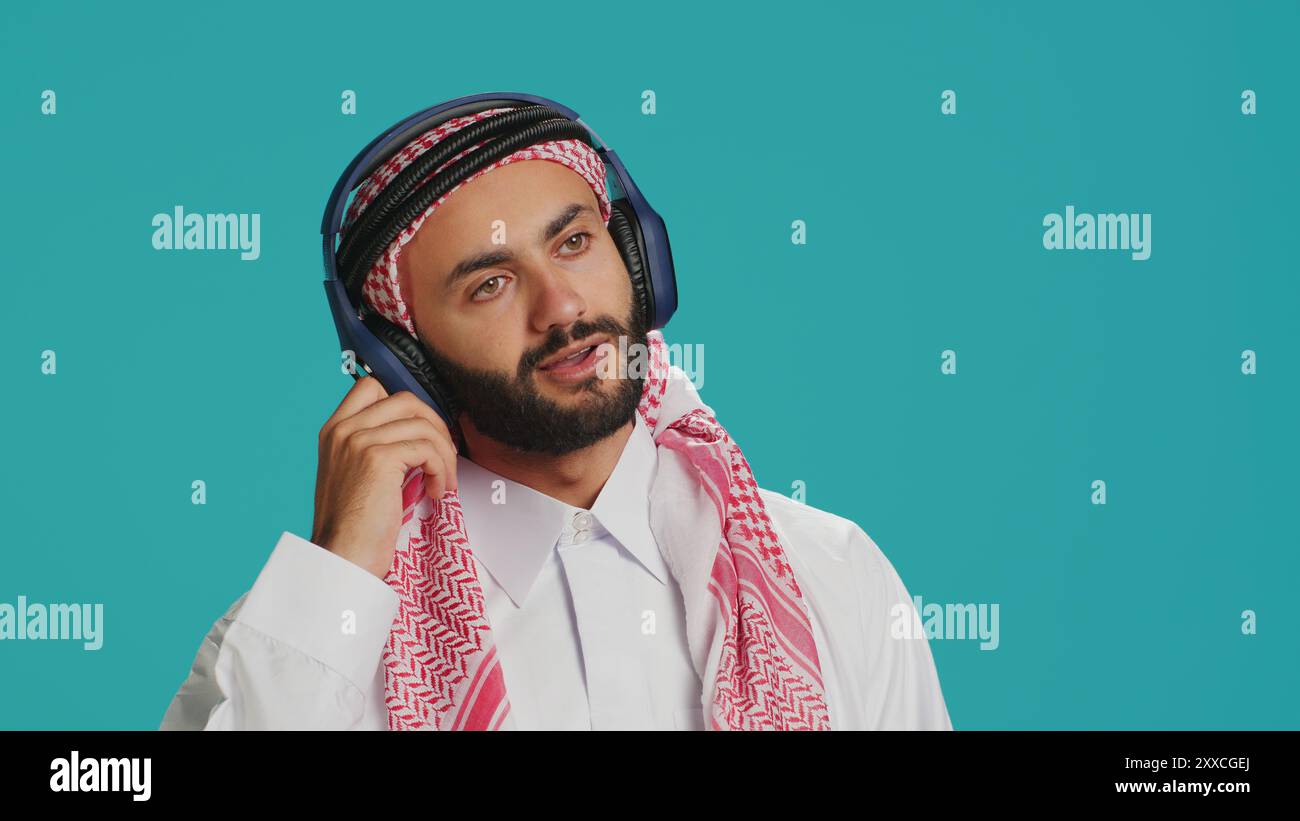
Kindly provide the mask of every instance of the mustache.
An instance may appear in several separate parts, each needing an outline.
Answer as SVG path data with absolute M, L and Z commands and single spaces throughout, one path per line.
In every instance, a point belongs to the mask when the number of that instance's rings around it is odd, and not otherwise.
M 630 329 L 610 316 L 604 316 L 592 322 L 577 320 L 571 327 L 568 333 L 558 328 L 552 328 L 545 341 L 535 350 L 527 352 L 521 357 L 516 376 L 521 380 L 525 379 L 541 362 L 569 345 L 594 334 L 605 333 L 616 338 L 620 336 L 632 336 Z

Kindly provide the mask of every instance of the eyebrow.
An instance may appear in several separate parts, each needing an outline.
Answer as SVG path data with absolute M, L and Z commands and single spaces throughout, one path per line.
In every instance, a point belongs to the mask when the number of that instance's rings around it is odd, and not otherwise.
M 514 253 L 506 248 L 474 254 L 458 262 L 451 270 L 445 279 L 445 291 L 451 291 L 462 281 L 479 270 L 492 267 L 515 259 Z M 594 216 L 596 212 L 589 204 L 571 203 L 545 226 L 539 234 L 538 239 L 543 243 L 552 239 L 579 216 L 585 214 Z

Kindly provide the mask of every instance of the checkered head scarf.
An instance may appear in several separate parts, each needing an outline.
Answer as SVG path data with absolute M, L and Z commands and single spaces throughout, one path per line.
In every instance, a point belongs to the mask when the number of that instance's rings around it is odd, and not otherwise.
M 388 245 L 367 271 L 362 290 L 365 300 L 380 314 L 418 339 L 408 301 L 403 296 L 397 262 L 402 250 L 411 240 L 428 217 L 457 190 L 494 169 L 515 162 L 527 160 L 546 160 L 562 164 L 580 175 L 592 189 L 597 198 L 604 223 L 608 225 L 611 212 L 610 199 L 606 191 L 606 166 L 593 148 L 582 140 L 562 139 L 543 142 L 522 148 L 475 172 L 432 203 Z M 452 134 L 478 121 L 514 109 L 507 107 L 489 109 L 475 114 L 454 118 L 420 135 L 371 174 L 359 187 L 346 213 L 342 231 L 346 232 L 395 177 L 423 154 Z M 475 144 L 454 155 L 418 183 L 423 183 L 466 155 L 489 143 L 491 139 Z
M 661 331 L 649 331 L 646 376 L 638 409 L 657 447 L 657 464 L 648 499 L 652 533 L 682 594 L 689 651 L 702 688 L 699 706 L 707 729 L 831 729 L 810 612 L 744 455 L 700 398 L 688 375 L 670 362 Z M 393 563 L 384 581 L 399 594 L 399 609 L 382 654 L 389 729 L 458 730 L 515 729 L 503 668 L 496 647 L 457 490 L 431 499 L 420 467 L 408 470 L 403 483 L 403 512 Z M 370 270 L 364 287 L 373 307 L 414 335 L 409 309 L 398 287 L 396 255 L 444 196 L 397 238 Z M 564 140 L 527 147 L 477 173 L 520 159 L 550 159 L 572 168 L 593 186 L 607 225 L 611 208 L 605 192 L 603 161 L 584 143 Z M 456 129 L 506 108 L 455 119 L 419 137 L 365 182 L 348 217 L 349 225 L 403 167 Z

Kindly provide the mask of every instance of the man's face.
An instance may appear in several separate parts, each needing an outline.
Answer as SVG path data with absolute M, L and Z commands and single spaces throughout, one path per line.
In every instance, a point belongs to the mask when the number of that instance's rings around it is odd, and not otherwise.
M 527 159 L 496 168 L 460 188 L 426 220 L 399 258 L 400 286 L 430 360 L 477 431 L 516 450 L 561 455 L 602 440 L 631 420 L 642 393 L 643 378 L 627 379 L 627 361 L 618 358 L 619 336 L 627 337 L 626 348 L 646 343 L 646 332 L 622 258 L 601 219 L 596 194 L 575 171 L 552 161 Z M 595 343 L 609 342 L 596 352 L 615 357 L 617 369 L 606 363 L 591 374 L 547 366 L 561 352 L 594 337 Z M 619 378 L 600 378 L 612 372 Z

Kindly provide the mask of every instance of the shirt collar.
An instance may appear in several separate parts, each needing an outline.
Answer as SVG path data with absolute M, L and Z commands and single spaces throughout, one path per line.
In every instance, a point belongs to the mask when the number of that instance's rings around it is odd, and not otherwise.
M 459 493 L 470 549 L 518 607 L 522 605 L 548 557 L 560 539 L 577 508 L 489 470 L 461 456 L 456 462 Z M 649 493 L 657 464 L 657 447 L 640 413 L 635 412 L 634 428 L 613 470 L 589 512 L 658 582 L 666 584 L 669 572 L 649 525 Z

